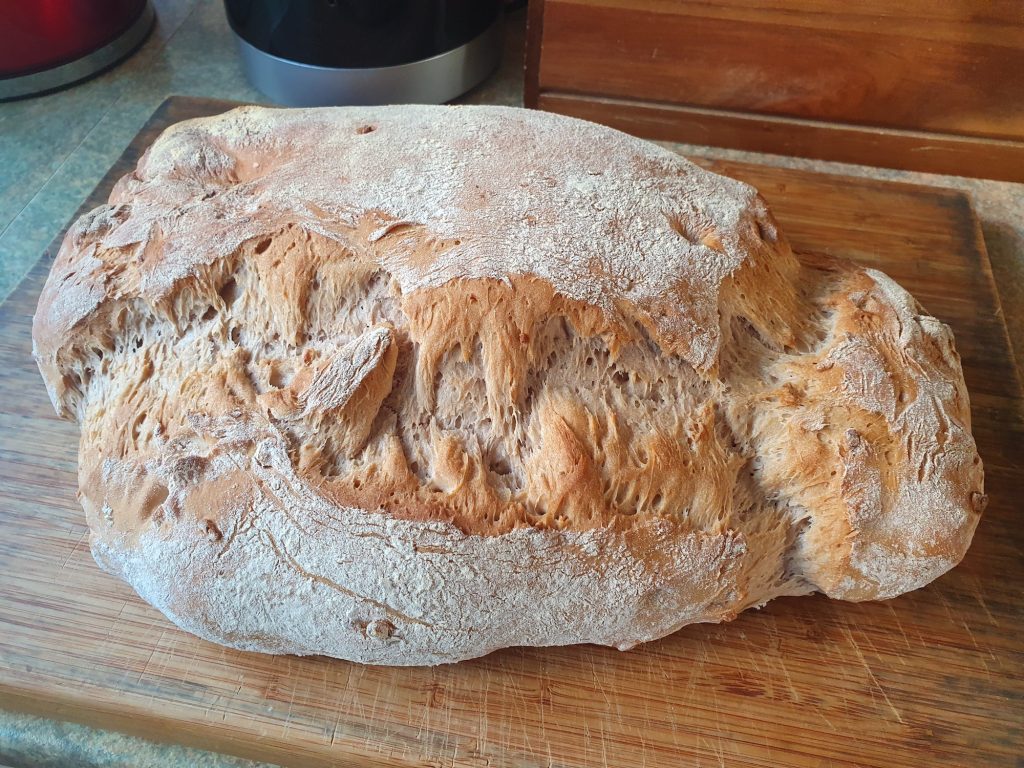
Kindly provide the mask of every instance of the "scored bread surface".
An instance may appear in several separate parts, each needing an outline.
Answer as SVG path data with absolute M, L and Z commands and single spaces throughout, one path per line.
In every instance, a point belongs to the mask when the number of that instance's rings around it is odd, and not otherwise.
M 506 646 L 592 642 L 627 648 L 694 622 L 722 621 L 779 596 L 819 592 L 851 600 L 886 598 L 920 587 L 955 565 L 965 553 L 986 500 L 963 377 L 949 330 L 885 275 L 831 258 L 793 253 L 756 190 L 619 132 L 578 120 L 526 110 L 484 107 L 391 107 L 300 110 L 241 109 L 168 128 L 103 205 L 72 226 L 52 268 L 34 320 L 34 353 L 57 411 L 81 424 L 80 489 L 95 558 L 180 626 L 203 637 L 247 650 L 332 656 L 381 664 L 431 664 L 469 658 Z

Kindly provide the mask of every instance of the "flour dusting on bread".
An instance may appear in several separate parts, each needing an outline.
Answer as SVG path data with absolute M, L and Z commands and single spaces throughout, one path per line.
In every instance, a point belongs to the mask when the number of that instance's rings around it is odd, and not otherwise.
M 81 422 L 80 481 L 95 557 L 183 628 L 234 647 L 272 652 L 319 653 L 373 663 L 420 664 L 459 660 L 507 646 L 595 642 L 626 648 L 698 621 L 721 621 L 778 596 L 818 591 L 854 600 L 890 597 L 923 585 L 956 564 L 966 550 L 984 504 L 982 469 L 970 431 L 969 404 L 951 334 L 887 276 L 827 257 L 794 254 L 756 190 L 616 131 L 565 117 L 502 107 L 392 107 L 301 110 L 240 109 L 166 131 L 102 206 L 70 229 L 44 290 L 34 324 L 34 352 L 57 412 Z

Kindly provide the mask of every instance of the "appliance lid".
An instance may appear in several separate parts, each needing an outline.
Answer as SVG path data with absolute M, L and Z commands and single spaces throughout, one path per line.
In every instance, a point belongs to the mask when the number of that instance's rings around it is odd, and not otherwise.
M 494 24 L 503 8 L 499 0 L 302 0 L 224 0 L 229 23 L 240 38 L 254 47 L 279 58 L 316 66 L 348 69 L 389 67 L 426 59 L 456 48 L 479 36 Z

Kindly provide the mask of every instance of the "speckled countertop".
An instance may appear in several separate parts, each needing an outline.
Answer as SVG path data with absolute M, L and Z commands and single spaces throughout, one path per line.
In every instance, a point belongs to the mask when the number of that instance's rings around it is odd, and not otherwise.
M 152 36 L 132 58 L 99 78 L 52 95 L 0 105 L 0 300 L 10 293 L 151 114 L 168 95 L 181 94 L 256 102 L 265 100 L 244 79 L 219 0 L 154 0 L 159 20 Z M 960 189 L 969 195 L 981 222 L 1017 361 L 1024 355 L 1024 184 L 941 176 L 670 143 L 662 145 L 682 153 Z M 0 700 L 0 765 L 19 766 L 256 766 L 249 761 L 147 742 L 113 733 L 3 711 Z M 516 12 L 507 27 L 506 53 L 500 72 L 461 100 L 471 103 L 521 104 L 524 13 Z

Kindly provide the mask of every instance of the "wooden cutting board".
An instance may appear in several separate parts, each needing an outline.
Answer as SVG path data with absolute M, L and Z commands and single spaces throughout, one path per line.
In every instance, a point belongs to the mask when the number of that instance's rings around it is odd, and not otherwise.
M 963 565 L 924 589 L 888 602 L 851 604 L 815 597 L 778 600 L 727 625 L 697 625 L 627 653 L 594 646 L 505 650 L 477 660 L 436 668 L 381 668 L 319 658 L 271 657 L 223 649 L 179 631 L 120 582 L 100 571 L 91 559 L 83 516 L 75 500 L 77 428 L 55 419 L 30 355 L 30 318 L 58 240 L 0 310 L 0 705 L 288 765 L 542 766 L 1011 766 L 1024 754 L 1024 527 L 1017 516 L 1024 493 L 1022 403 L 983 241 L 968 200 L 959 192 L 726 162 L 698 161 L 759 186 L 798 249 L 826 251 L 886 270 L 954 328 L 972 398 L 974 429 L 986 467 L 991 503 Z M 226 103 L 173 97 L 161 107 L 86 203 L 86 209 L 105 200 L 113 180 L 130 169 L 157 132 L 176 120 L 223 111 Z

